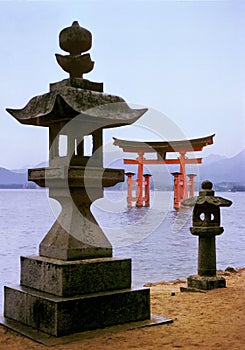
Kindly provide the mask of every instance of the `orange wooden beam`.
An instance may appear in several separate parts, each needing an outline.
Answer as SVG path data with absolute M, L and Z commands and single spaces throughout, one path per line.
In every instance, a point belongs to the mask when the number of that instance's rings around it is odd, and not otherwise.
M 148 159 L 144 159 L 142 162 L 142 164 L 181 164 L 182 161 L 179 159 L 169 159 L 161 160 L 151 159 L 153 160 Z M 201 164 L 202 162 L 202 158 L 196 158 L 194 159 L 185 159 L 184 162 L 186 164 Z M 132 159 L 124 159 L 124 164 L 136 164 L 140 163 L 136 160 Z

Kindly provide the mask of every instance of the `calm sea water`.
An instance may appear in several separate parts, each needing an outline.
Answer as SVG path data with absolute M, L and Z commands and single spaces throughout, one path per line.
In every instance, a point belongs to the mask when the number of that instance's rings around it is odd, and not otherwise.
M 129 211 L 126 206 L 126 194 L 122 192 L 107 191 L 104 199 L 97 200 L 93 207 L 93 212 L 97 220 L 113 245 L 114 256 L 132 258 L 133 274 L 133 283 L 139 285 L 149 282 L 186 277 L 197 272 L 197 237 L 190 235 L 192 209 L 184 209 L 178 212 L 172 209 L 172 192 L 155 192 L 152 198 L 152 204 L 150 208 L 133 208 Z M 2 297 L 4 285 L 19 283 L 20 268 L 19 263 L 19 256 L 37 255 L 39 243 L 52 225 L 59 210 L 59 206 L 54 200 L 49 201 L 47 190 L 0 190 L 0 313 L 3 305 Z M 239 267 L 245 267 L 244 251 L 245 245 L 245 228 L 244 221 L 245 193 L 238 192 L 230 193 L 217 193 L 217 195 L 233 200 L 233 205 L 228 208 L 221 208 L 222 214 L 222 225 L 226 231 L 216 239 L 217 249 L 217 269 L 224 269 L 228 266 Z

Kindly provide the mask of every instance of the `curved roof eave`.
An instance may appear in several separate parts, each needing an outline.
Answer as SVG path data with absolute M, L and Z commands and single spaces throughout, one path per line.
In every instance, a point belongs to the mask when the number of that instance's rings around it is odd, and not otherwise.
M 107 128 L 131 124 L 141 117 L 148 109 L 131 109 L 121 97 L 97 92 L 88 90 L 69 88 L 63 90 L 53 91 L 46 94 L 34 97 L 30 100 L 24 108 L 20 109 L 13 109 L 7 108 L 7 111 L 22 124 L 41 126 L 49 126 L 56 122 L 64 121 L 66 123 L 76 117 L 81 118 L 81 121 L 85 120 L 97 124 L 102 124 L 104 128 Z

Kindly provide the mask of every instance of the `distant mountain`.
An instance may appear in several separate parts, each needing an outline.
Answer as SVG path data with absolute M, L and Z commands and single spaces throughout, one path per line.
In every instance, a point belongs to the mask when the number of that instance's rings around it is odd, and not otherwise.
M 223 158 L 223 159 L 219 157 L 215 160 L 214 156 L 211 163 L 206 157 L 203 161 L 203 165 L 202 163 L 199 168 L 200 176 L 201 181 L 206 179 L 210 179 L 213 183 L 226 182 L 234 182 L 238 183 L 245 184 L 245 149 L 235 156 L 231 158 Z
M 32 167 L 32 166 L 28 168 L 32 168 L 30 169 L 35 168 L 39 168 L 48 167 L 48 162 L 44 162 L 40 163 Z
M 27 168 L 15 169 L 11 169 L 11 172 L 18 173 L 27 173 L 28 171 L 28 169 L 39 168 L 48 167 L 48 162 L 44 162 L 40 163 L 36 165 L 32 165 L 25 167 Z
M 203 159 L 203 163 L 199 165 L 199 180 L 202 181 L 208 179 L 215 184 L 226 183 L 226 187 L 230 189 L 237 186 L 245 186 L 245 150 L 244 150 L 232 158 L 227 158 L 223 156 L 215 155 L 210 155 Z M 152 182 L 154 182 L 154 187 L 160 189 L 172 188 L 173 180 L 171 173 L 179 170 L 179 166 L 175 165 L 164 166 L 162 165 L 146 165 L 148 166 L 143 168 L 145 173 L 150 173 L 153 175 Z M 2 168 L 0 168 L 0 187 L 7 187 L 12 185 L 16 185 L 25 187 L 28 183 L 27 174 L 27 169 L 23 169 L 12 171 Z M 107 163 L 109 168 L 115 168 L 124 169 L 128 171 L 137 173 L 137 165 L 124 165 L 122 159 L 118 159 Z M 35 168 L 47 166 L 46 161 L 35 166 Z M 186 172 L 192 172 L 189 168 Z
M 0 168 L 0 185 L 23 185 L 27 183 L 27 171 L 26 171 L 23 173 L 19 173 L 8 170 L 4 168 Z
M 208 165 L 209 163 L 209 165 L 213 163 L 227 159 L 227 157 L 219 155 L 213 154 L 212 154 L 208 155 L 209 156 L 203 158 L 203 164 Z
M 4 168 L 0 168 L 0 188 L 36 188 L 36 184 L 32 182 L 28 181 L 28 169 L 21 169 L 9 170 Z M 47 166 L 47 162 L 43 162 L 31 168 L 38 168 L 45 167 Z

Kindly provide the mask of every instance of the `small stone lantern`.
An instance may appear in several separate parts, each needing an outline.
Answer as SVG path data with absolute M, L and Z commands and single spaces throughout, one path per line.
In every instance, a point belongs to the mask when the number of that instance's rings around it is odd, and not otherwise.
M 214 196 L 214 192 L 212 189 L 213 184 L 207 180 L 202 183 L 202 187 L 198 197 L 193 197 L 184 201 L 182 204 L 186 206 L 194 206 L 193 215 L 193 225 L 190 229 L 191 233 L 199 237 L 198 256 L 198 275 L 189 276 L 187 280 L 189 290 L 196 289 L 210 290 L 210 289 L 226 287 L 226 283 L 225 278 L 216 275 L 216 259 L 215 236 L 222 234 L 224 230 L 224 228 L 220 226 L 220 207 L 227 207 L 231 205 L 231 201 L 223 198 Z

